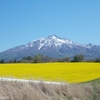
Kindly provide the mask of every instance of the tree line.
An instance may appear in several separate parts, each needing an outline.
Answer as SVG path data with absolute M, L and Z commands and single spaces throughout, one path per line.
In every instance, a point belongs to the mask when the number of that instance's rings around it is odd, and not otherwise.
M 24 57 L 20 60 L 15 60 L 17 59 L 6 61 L 3 60 L 5 59 L 0 60 L 0 63 L 40 63 L 53 62 L 83 62 L 84 60 L 84 55 L 80 54 L 81 55 L 76 55 L 72 58 L 74 59 L 70 59 L 69 57 L 59 58 L 54 58 L 47 56 L 45 56 L 41 54 L 38 54 L 34 56 L 30 56 Z M 93 60 L 89 60 L 86 62 L 100 62 L 100 58 L 97 58 Z

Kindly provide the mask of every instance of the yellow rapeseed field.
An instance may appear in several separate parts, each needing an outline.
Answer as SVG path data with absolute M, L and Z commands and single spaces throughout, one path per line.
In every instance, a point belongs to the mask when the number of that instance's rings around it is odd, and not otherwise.
M 42 78 L 42 80 L 51 81 L 65 81 L 71 83 L 76 83 L 89 81 L 95 79 L 100 78 L 100 63 L 42 63 L 38 64 L 0 64 L 0 77 L 7 77 L 20 78 L 41 80 Z

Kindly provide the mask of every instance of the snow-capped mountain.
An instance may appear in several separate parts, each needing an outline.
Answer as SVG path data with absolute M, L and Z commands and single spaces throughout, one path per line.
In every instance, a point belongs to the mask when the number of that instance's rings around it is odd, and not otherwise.
M 12 48 L 1 53 L 0 54 L 0 59 L 7 59 L 5 60 L 12 59 L 19 59 L 25 56 L 34 56 L 36 54 L 42 54 L 53 57 L 57 58 L 58 57 L 63 57 L 67 56 L 68 57 L 72 57 L 77 54 L 82 54 L 87 58 L 93 58 L 100 57 L 100 46 L 95 45 L 91 44 L 87 44 L 85 45 L 77 43 L 65 38 L 61 38 L 55 35 L 51 35 L 46 38 L 42 38 L 32 41 L 25 45 L 22 45 Z
M 54 48 L 58 49 L 62 48 L 63 45 L 66 45 L 70 47 L 70 48 L 74 48 L 76 46 L 86 47 L 86 45 L 83 45 L 79 44 L 67 39 L 58 37 L 55 35 L 50 35 L 50 36 L 46 38 L 42 38 L 32 41 L 25 45 L 18 46 L 14 48 L 11 49 L 15 49 L 15 51 L 22 49 L 27 49 L 31 48 L 36 47 L 35 49 L 39 50 L 44 49 L 51 48 L 55 47 Z M 10 48 L 9 50 L 11 50 Z

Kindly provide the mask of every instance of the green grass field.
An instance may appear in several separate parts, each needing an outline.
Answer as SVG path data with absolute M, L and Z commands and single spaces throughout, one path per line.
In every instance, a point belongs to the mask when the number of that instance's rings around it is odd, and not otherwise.
M 50 81 L 65 81 L 71 83 L 76 83 L 89 81 L 95 79 L 100 78 L 100 63 L 48 63 L 32 64 L 22 64 L 18 63 L 20 64 L 0 64 L 0 77 L 9 77 L 29 79 L 43 80 Z

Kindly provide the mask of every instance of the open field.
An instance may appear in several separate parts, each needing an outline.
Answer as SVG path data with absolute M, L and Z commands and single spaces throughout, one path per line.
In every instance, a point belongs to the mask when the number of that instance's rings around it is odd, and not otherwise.
M 22 78 L 29 79 L 42 80 L 40 79 L 47 81 L 65 81 L 69 83 L 76 83 L 90 81 L 94 79 L 100 78 L 100 63 L 42 63 L 38 64 L 1 64 L 0 67 L 0 77 L 10 77 L 19 78 L 24 79 Z
M 19 78 L 24 79 L 22 78 L 29 79 L 34 79 L 38 80 L 42 79 L 48 81 L 62 81 L 70 82 L 62 84 L 64 83 L 59 84 L 55 82 L 56 83 L 50 83 L 43 81 L 34 81 L 12 79 L 0 78 L 0 100 L 100 100 L 100 79 L 98 79 L 96 78 L 100 78 L 100 63 L 46 63 L 42 64 L 1 64 L 0 67 L 0 77 L 8 77 Z M 69 84 L 69 83 L 77 83 L 79 84 Z M 97 79 L 97 80 L 92 81 L 94 80 L 92 79 Z M 79 83 L 80 82 L 86 82 L 84 83 Z M 87 83 L 86 81 L 91 81 Z

